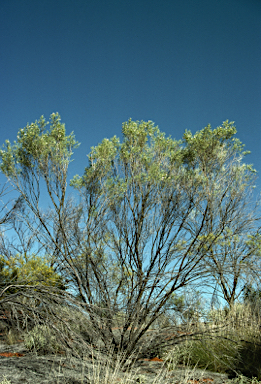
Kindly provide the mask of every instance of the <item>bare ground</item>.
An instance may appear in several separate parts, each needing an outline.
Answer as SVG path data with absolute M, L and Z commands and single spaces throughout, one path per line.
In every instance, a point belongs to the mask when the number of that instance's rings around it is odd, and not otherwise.
M 97 371 L 98 361 L 94 365 L 90 357 L 83 360 L 75 358 L 69 358 L 62 355 L 51 355 L 38 356 L 32 352 L 29 353 L 22 342 L 14 345 L 0 344 L 0 383 L 5 377 L 12 384 L 93 384 L 103 383 L 97 378 Z M 191 383 L 221 384 L 228 381 L 228 375 L 206 371 L 205 374 L 202 369 L 189 370 L 179 366 L 175 371 L 169 372 L 166 368 L 162 369 L 164 364 L 160 361 L 144 360 L 138 360 L 132 369 L 132 380 L 126 380 L 127 373 L 119 372 L 113 376 L 113 372 L 107 369 L 107 379 L 106 384 L 118 382 L 125 377 L 124 383 L 140 383 L 144 382 L 149 384 L 156 383 L 155 380 L 162 370 L 161 379 L 156 382 L 166 384 L 173 383 L 182 383 L 186 382 Z M 106 377 L 106 368 L 103 375 Z M 8 354 L 16 354 L 16 356 L 11 356 Z M 100 379 L 102 379 L 102 375 L 100 372 Z

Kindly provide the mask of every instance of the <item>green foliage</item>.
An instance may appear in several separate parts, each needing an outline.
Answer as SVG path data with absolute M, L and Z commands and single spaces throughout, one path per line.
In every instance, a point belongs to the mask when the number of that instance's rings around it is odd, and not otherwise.
M 61 217 L 61 211 L 64 206 L 66 188 L 67 184 L 67 173 L 69 164 L 73 153 L 73 149 L 79 147 L 73 133 L 67 136 L 65 130 L 65 125 L 60 122 L 61 119 L 58 113 L 52 113 L 47 123 L 42 115 L 39 120 L 34 123 L 29 124 L 24 128 L 19 130 L 16 141 L 12 145 L 8 139 L 0 152 L 1 165 L 0 163 L 0 169 L 19 193 L 30 209 L 39 220 L 42 226 L 45 230 L 50 235 L 46 220 L 42 218 L 42 214 L 39 208 L 39 202 L 42 189 L 41 180 L 44 180 L 47 193 L 50 198 L 56 213 Z M 47 124 L 50 124 L 50 131 L 47 130 Z
M 176 346 L 172 352 L 166 352 L 163 355 L 164 360 L 171 362 L 169 369 L 174 369 L 179 364 L 192 367 L 197 366 L 197 368 L 207 369 L 215 372 L 224 373 L 235 367 L 236 363 L 240 358 L 240 346 L 238 347 L 231 341 L 225 340 L 221 338 L 204 338 L 201 340 L 187 340 L 183 343 Z
M 16 140 L 12 145 L 8 139 L 0 152 L 1 163 L 0 169 L 19 193 L 29 208 L 34 220 L 29 217 L 23 217 L 25 223 L 30 230 L 32 230 L 32 222 L 41 227 L 39 235 L 47 236 L 53 247 L 57 250 L 58 244 L 53 234 L 53 229 L 61 226 L 59 221 L 63 220 L 63 213 L 65 205 L 65 197 L 67 182 L 67 173 L 73 150 L 73 149 L 79 147 L 73 133 L 66 135 L 65 127 L 58 113 L 52 113 L 47 123 L 42 115 L 35 123 L 27 124 L 25 128 L 19 130 Z M 12 260 L 5 260 L 6 266 L 9 264 L 8 278 L 11 278 L 13 273 L 14 280 L 27 280 L 32 284 L 42 279 L 48 285 L 58 285 L 60 288 L 65 289 L 64 285 L 59 276 L 55 274 L 47 264 L 34 255 L 30 258 L 26 259 L 26 255 L 21 255 Z M 49 212 L 48 219 L 40 208 L 40 196 L 43 191 L 41 181 L 45 182 L 46 189 L 47 193 L 51 200 L 53 211 L 51 216 L 55 223 L 51 223 L 51 217 Z M 49 124 L 51 129 L 46 130 Z
M 101 195 L 110 201 L 116 199 L 119 203 L 132 187 L 136 186 L 136 194 L 153 185 L 158 191 L 174 185 L 178 188 L 182 179 L 189 184 L 189 178 L 194 184 L 210 185 L 210 181 L 219 173 L 224 175 L 228 174 L 229 168 L 228 160 L 233 159 L 233 170 L 236 174 L 237 183 L 230 188 L 245 188 L 256 171 L 249 165 L 239 163 L 248 152 L 243 152 L 244 145 L 237 139 L 233 137 L 237 132 L 233 122 L 225 121 L 222 126 L 212 130 L 210 125 L 193 135 L 190 131 L 186 131 L 183 137 L 183 141 L 177 141 L 165 136 L 152 121 L 144 122 L 135 122 L 131 120 L 122 124 L 123 143 L 115 136 L 111 139 L 105 139 L 98 145 L 92 148 L 88 156 L 89 164 L 83 176 L 76 175 L 71 181 L 70 185 L 78 189 L 85 187 L 88 191 L 95 190 L 97 195 Z M 213 186 L 210 192 L 214 193 Z M 234 162 L 236 157 L 239 162 Z M 218 190 L 218 185 L 214 187 Z
M 8 282 L 13 283 L 11 282 L 17 281 L 17 277 L 18 273 L 16 268 L 11 271 L 6 268 L 7 264 L 7 263 L 4 257 L 2 256 L 0 256 L 0 284 L 2 285 L 7 283 Z
M 6 284 L 10 283 L 34 285 L 42 284 L 48 286 L 55 286 L 62 290 L 66 290 L 62 277 L 58 274 L 54 272 L 53 268 L 49 265 L 50 261 L 47 257 L 43 258 L 32 254 L 31 256 L 18 254 L 16 256 L 9 259 L 4 258 L 3 256 L 0 256 L 0 265 L 1 269 L 0 276 L 2 283 Z
M 254 342 L 250 343 L 243 341 L 241 342 L 240 357 L 241 357 L 240 362 L 237 367 L 239 372 L 245 376 L 249 378 L 251 378 L 255 376 L 257 379 L 261 381 L 261 362 L 260 358 L 261 354 L 260 337 L 259 339 L 256 343 Z
M 195 163 L 197 160 L 205 166 L 216 164 L 217 167 L 224 166 L 228 153 L 241 153 L 243 157 L 251 152 L 249 151 L 243 151 L 244 146 L 239 139 L 235 138 L 234 137 L 237 131 L 233 121 L 232 123 L 227 120 L 220 126 L 213 130 L 211 128 L 210 124 L 206 127 L 192 135 L 191 131 L 187 130 L 183 136 L 184 143 L 186 144 L 186 148 L 184 152 L 184 159 L 187 164 Z
M 259 381 L 261 378 L 261 368 L 260 355 L 261 351 L 260 324 L 260 317 L 254 319 L 249 310 L 249 304 L 236 303 L 230 308 L 226 308 L 218 310 L 212 310 L 208 315 L 208 322 L 204 323 L 198 323 L 198 327 L 195 336 L 187 336 L 187 340 L 175 346 L 173 350 L 163 348 L 161 352 L 161 356 L 164 360 L 173 362 L 169 369 L 175 369 L 177 364 L 188 365 L 192 367 L 196 365 L 199 368 L 204 368 L 211 371 L 233 374 L 237 373 L 252 378 L 254 375 Z M 202 332 L 197 337 L 197 331 Z
M 132 183 L 136 184 L 141 189 L 144 182 L 143 188 L 150 183 L 156 183 L 158 186 L 164 179 L 167 183 L 168 173 L 171 167 L 171 163 L 181 161 L 181 156 L 178 149 L 180 143 L 170 138 L 165 139 L 165 134 L 160 132 L 158 128 L 154 126 L 153 122 L 134 122 L 130 119 L 129 121 L 123 124 L 122 130 L 124 138 L 122 145 L 116 135 L 111 139 L 104 139 L 101 144 L 92 148 L 88 156 L 89 160 L 89 166 L 85 170 L 84 177 L 75 176 L 71 183 L 76 189 L 85 186 L 89 189 L 94 186 L 98 192 L 109 198 L 120 198 L 125 194 Z M 115 172 L 116 162 L 121 168 L 123 172 Z
M 26 348 L 31 351 L 35 351 L 42 354 L 52 353 L 57 352 L 60 348 L 60 346 L 54 334 L 50 329 L 50 328 L 45 325 L 38 325 L 33 328 L 30 332 L 24 334 L 24 343 Z
M 3 173 L 12 179 L 16 179 L 26 168 L 37 168 L 37 172 L 46 178 L 47 174 L 50 178 L 52 173 L 59 176 L 61 167 L 68 166 L 69 160 L 72 154 L 72 149 L 78 146 L 75 140 L 72 132 L 68 137 L 65 133 L 65 125 L 60 123 L 61 118 L 57 112 L 50 115 L 50 121 L 46 123 L 43 115 L 36 123 L 27 124 L 25 128 L 19 130 L 16 140 L 13 145 L 7 139 L 5 149 L 0 151 L 0 155 L 2 162 L 0 167 Z M 46 127 L 50 122 L 50 131 L 46 131 Z

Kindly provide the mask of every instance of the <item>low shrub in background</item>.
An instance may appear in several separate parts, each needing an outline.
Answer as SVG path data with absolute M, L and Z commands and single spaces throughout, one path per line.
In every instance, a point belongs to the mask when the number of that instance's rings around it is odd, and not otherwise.
M 24 334 L 24 343 L 26 347 L 28 350 L 37 352 L 41 354 L 45 354 L 58 352 L 59 351 L 61 347 L 57 342 L 57 340 L 54 333 L 50 328 L 45 325 L 37 325 L 39 326 L 35 326 L 30 332 Z
M 212 311 L 208 314 L 209 323 L 198 323 L 197 328 L 202 330 L 202 334 L 196 337 L 187 338 L 184 343 L 176 346 L 171 350 L 165 350 L 161 357 L 166 360 L 171 360 L 177 364 L 194 366 L 221 373 L 227 373 L 233 376 L 240 374 L 250 378 L 255 377 L 261 381 L 261 336 L 260 332 L 261 324 L 260 317 L 252 316 L 251 307 L 247 304 L 235 304 L 231 309 L 227 309 Z

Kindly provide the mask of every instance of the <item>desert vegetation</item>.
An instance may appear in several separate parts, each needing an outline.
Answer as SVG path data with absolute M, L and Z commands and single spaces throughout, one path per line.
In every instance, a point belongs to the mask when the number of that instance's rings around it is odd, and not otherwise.
M 198 321 L 192 317 L 188 323 L 177 326 L 167 326 L 164 330 L 164 335 L 158 343 L 153 342 L 155 335 L 143 340 L 143 345 L 147 351 L 145 355 L 139 354 L 132 356 L 133 362 L 142 357 L 151 359 L 156 358 L 162 360 L 162 365 L 170 375 L 180 367 L 184 367 L 184 384 L 186 380 L 187 371 L 187 379 L 193 375 L 193 368 L 201 369 L 208 377 L 208 372 L 227 373 L 231 379 L 226 382 L 251 382 L 256 383 L 261 381 L 261 370 L 260 351 L 261 345 L 260 328 L 261 324 L 259 310 L 246 300 L 223 310 L 212 310 L 205 314 L 205 321 Z M 10 345 L 15 345 L 22 339 L 27 350 L 41 356 L 48 355 L 62 355 L 75 356 L 84 363 L 86 356 L 92 359 L 94 369 L 91 384 L 108 383 L 115 384 L 119 382 L 119 374 L 122 370 L 121 362 L 123 357 L 119 353 L 116 359 L 112 349 L 108 352 L 103 343 L 99 343 L 97 338 L 93 340 L 94 331 L 91 327 L 91 323 L 86 323 L 86 317 L 80 312 L 65 306 L 59 306 L 54 306 L 60 317 L 60 323 L 56 322 L 54 328 L 51 319 L 56 316 L 38 318 L 39 324 L 35 319 L 36 325 L 30 329 L 18 329 L 16 322 L 11 329 L 6 326 L 4 342 Z M 126 383 L 130 380 L 145 380 L 146 376 L 139 375 L 138 369 L 131 369 L 129 360 L 121 376 L 122 383 Z M 159 373 L 154 382 L 159 383 L 164 383 L 168 374 L 159 369 Z M 153 330 L 157 336 L 158 342 L 160 333 L 157 328 Z M 86 372 L 82 379 L 89 377 Z M 4 322 L 1 322 L 2 330 L 4 329 Z M 115 334 L 121 335 L 114 329 Z M 68 339 L 66 344 L 65 333 Z M 20 315 L 20 321 L 24 318 Z
M 15 340 L 22 339 L 27 349 L 38 354 L 62 354 L 83 360 L 87 356 L 98 359 L 98 355 L 110 360 L 110 367 L 124 371 L 132 368 L 137 359 L 156 358 L 163 360 L 171 370 L 180 365 L 199 367 L 208 370 L 261 380 L 260 365 L 260 337 L 259 296 L 260 253 L 261 247 L 259 197 L 254 195 L 256 172 L 254 168 L 243 161 L 248 152 L 243 150 L 244 145 L 235 137 L 236 131 L 234 124 L 227 121 L 213 131 L 209 125 L 195 134 L 186 131 L 181 141 L 168 138 L 151 122 L 125 122 L 122 127 L 123 141 L 114 136 L 93 147 L 88 157 L 89 161 L 82 176 L 77 175 L 69 182 L 75 193 L 67 198 L 68 170 L 74 149 L 78 146 L 73 133 L 67 136 L 59 114 L 54 112 L 47 123 L 43 117 L 19 130 L 16 143 L 11 144 L 8 140 L 0 153 L 0 170 L 8 178 L 2 193 L 0 252 L 0 308 L 1 324 L 6 334 L 5 342 L 13 344 Z M 207 292 L 211 299 L 208 307 L 204 302 Z M 217 309 L 220 297 L 227 305 Z M 8 194 L 10 187 L 12 199 L 4 201 Z

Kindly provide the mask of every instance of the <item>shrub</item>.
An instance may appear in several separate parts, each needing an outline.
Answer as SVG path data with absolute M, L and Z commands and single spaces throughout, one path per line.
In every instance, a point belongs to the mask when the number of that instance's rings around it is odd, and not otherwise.
M 164 358 L 167 362 L 172 361 L 171 368 L 169 369 L 174 369 L 177 364 L 180 364 L 186 366 L 197 366 L 197 367 L 221 373 L 227 372 L 233 369 L 240 358 L 239 346 L 235 345 L 233 342 L 219 338 L 202 338 L 202 340 L 187 340 L 183 343 L 177 346 L 170 352 L 163 355 Z
M 29 332 L 24 334 L 24 343 L 27 349 L 31 351 L 35 351 L 39 353 L 43 353 L 44 354 L 56 352 L 60 349 L 60 347 L 54 334 L 55 333 L 50 330 L 50 328 L 45 325 L 37 325 Z
M 198 329 L 203 332 L 198 340 L 190 336 L 184 343 L 177 346 L 172 350 L 165 350 L 161 356 L 168 362 L 171 358 L 174 362 L 173 365 L 180 364 L 193 366 L 197 365 L 198 367 L 222 373 L 227 373 L 233 375 L 240 374 L 250 378 L 254 376 L 259 380 L 261 379 L 261 339 L 260 330 L 261 322 L 258 316 L 253 317 L 248 304 L 237 303 L 229 309 L 217 310 L 211 311 L 208 316 L 209 323 L 198 323 Z

